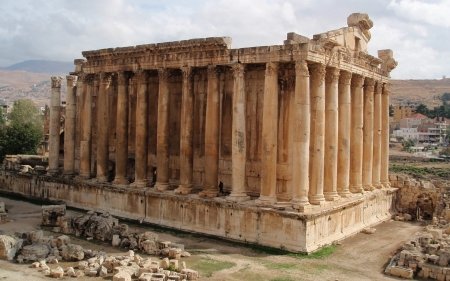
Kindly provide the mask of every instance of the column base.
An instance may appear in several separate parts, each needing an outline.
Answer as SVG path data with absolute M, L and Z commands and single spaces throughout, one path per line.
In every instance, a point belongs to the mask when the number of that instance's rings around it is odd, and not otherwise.
M 218 196 L 219 192 L 219 191 L 210 189 L 206 189 L 204 190 L 199 193 L 199 197 L 209 198 L 213 198 Z
M 372 184 L 375 189 L 381 189 L 382 187 L 381 183 L 380 182 L 376 182 Z
M 390 182 L 382 182 L 381 184 L 383 188 L 390 188 L 391 186 Z
M 160 182 L 156 182 L 154 188 L 156 190 L 161 191 L 165 191 L 169 189 L 170 187 L 170 186 L 167 182 L 165 183 Z
M 50 170 L 51 169 L 47 170 L 47 175 L 51 176 L 55 175 L 59 173 L 59 170 L 57 169 L 52 169 Z
M 115 185 L 129 185 L 129 181 L 128 178 L 118 178 L 116 177 L 112 183 Z
M 351 186 L 350 188 L 350 192 L 353 193 L 364 193 L 364 190 L 361 185 L 357 185 L 355 186 Z
M 130 187 L 135 188 L 144 188 L 148 187 L 148 181 L 146 180 L 134 180 L 136 181 L 132 183 L 131 182 Z
M 177 194 L 182 195 L 186 195 L 191 193 L 193 189 L 192 186 L 192 184 L 187 184 L 189 185 L 179 185 L 177 189 L 174 190 L 174 193 Z
M 63 175 L 68 176 L 73 176 L 75 174 L 73 170 L 64 170 L 63 173 Z
M 79 173 L 79 174 L 77 178 L 78 179 L 83 180 L 87 180 L 91 178 L 90 174 L 84 173 Z
M 335 191 L 333 192 L 324 192 L 324 196 L 326 201 L 337 201 L 339 198 L 339 196 L 337 192 Z
M 103 183 L 107 182 L 107 177 L 105 176 L 98 176 L 93 180 L 98 183 Z
M 271 205 L 275 204 L 277 201 L 277 199 L 275 195 L 267 196 L 263 195 L 259 195 L 261 196 L 256 200 L 255 201 L 256 205 L 264 206 Z
M 292 207 L 297 210 L 301 212 L 303 212 L 307 210 L 310 210 L 312 207 L 307 197 L 302 197 L 300 198 L 293 198 L 291 201 Z
M 338 195 L 343 198 L 347 198 L 351 196 L 351 193 L 349 189 L 348 188 L 341 191 L 338 191 Z
M 325 198 L 323 194 L 319 194 L 317 195 L 311 195 L 309 199 L 310 204 L 317 205 L 321 205 L 325 203 Z
M 373 186 L 370 184 L 364 184 L 363 187 L 364 191 L 372 191 L 374 190 L 374 186 Z
M 248 196 L 244 193 L 236 194 L 234 194 L 233 193 L 226 197 L 227 202 L 228 201 L 235 202 L 242 202 L 250 200 L 250 196 Z

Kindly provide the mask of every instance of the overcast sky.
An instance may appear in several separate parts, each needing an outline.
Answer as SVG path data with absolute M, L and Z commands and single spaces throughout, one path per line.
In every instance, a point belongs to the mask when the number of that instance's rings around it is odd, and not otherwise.
M 392 49 L 399 65 L 390 75 L 395 79 L 441 79 L 444 74 L 450 77 L 450 1 L 446 0 L 376 0 L 215 0 L 208 1 L 198 0 L 34 0 L 0 0 L 0 68 L 26 60 L 37 59 L 68 61 L 82 57 L 80 52 L 87 50 L 172 41 L 203 37 L 228 36 L 233 38 L 232 48 L 272 45 L 282 45 L 287 32 L 294 32 L 311 38 L 315 34 L 347 26 L 346 19 L 351 13 L 358 12 L 368 13 L 375 25 L 371 30 L 372 38 L 369 44 L 369 53 L 376 56 L 379 49 Z

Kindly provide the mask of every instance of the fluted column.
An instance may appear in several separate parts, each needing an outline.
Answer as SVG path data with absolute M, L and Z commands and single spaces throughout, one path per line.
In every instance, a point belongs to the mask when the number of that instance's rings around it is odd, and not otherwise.
M 83 79 L 82 96 L 81 133 L 80 150 L 80 166 L 79 177 L 82 179 L 89 179 L 91 175 L 91 138 L 92 116 L 92 106 L 91 91 L 93 87 L 93 79 L 92 75 L 84 75 L 82 79 Z
M 363 89 L 364 77 L 359 75 L 353 75 L 351 83 L 351 94 L 352 98 L 351 102 L 352 106 L 351 115 L 351 126 L 350 157 L 350 192 L 357 193 L 363 192 L 362 185 L 362 172 L 363 138 Z
M 364 87 L 364 115 L 363 138 L 363 168 L 362 181 L 364 190 L 369 191 L 373 190 L 372 181 L 373 153 L 373 119 L 374 101 L 373 103 L 374 96 L 374 92 L 375 80 L 366 77 Z
M 188 194 L 192 191 L 193 169 L 193 101 L 194 97 L 193 86 L 193 76 L 191 67 L 186 66 L 182 68 L 183 82 L 182 86 L 181 123 L 180 146 L 180 185 L 175 191 L 176 194 Z
M 379 80 L 376 85 L 376 89 L 374 95 L 374 118 L 373 141 L 373 160 L 372 181 L 372 185 L 376 188 L 381 188 L 380 178 L 381 166 L 381 137 L 382 115 L 382 84 Z
M 170 70 L 163 68 L 158 69 L 159 81 L 158 107 L 158 111 L 157 142 L 157 172 L 157 178 L 155 186 L 155 189 L 162 191 L 169 189 L 169 140 L 168 142 L 169 134 L 169 89 L 168 80 L 170 76 Z
M 60 115 L 61 93 L 61 83 L 62 77 L 53 76 L 51 79 L 51 95 L 50 110 L 49 133 L 49 165 L 48 174 L 55 174 L 59 172 L 59 161 L 60 139 Z
M 310 137 L 310 181 L 309 198 L 311 204 L 320 204 L 325 201 L 323 192 L 324 188 L 324 152 L 325 122 L 325 77 L 326 69 L 324 64 L 316 64 L 311 67 L 311 83 L 310 87 L 311 101 L 311 118 L 310 122 L 311 126 Z
M 324 183 L 324 196 L 327 201 L 336 201 L 339 197 L 337 190 L 337 178 L 338 144 L 338 86 L 340 70 L 336 68 L 327 69 L 326 75 L 325 94 L 325 120 L 326 124 L 325 129 L 325 140 Z
M 380 180 L 383 187 L 388 188 L 390 187 L 389 176 L 389 96 L 390 84 L 384 84 L 382 92 L 382 118 L 381 141 L 381 169 Z
M 110 85 L 111 79 L 110 74 L 106 74 L 103 72 L 99 72 L 99 89 L 97 107 L 97 169 L 96 182 L 106 182 L 108 179 L 109 153 L 108 139 L 109 137 L 109 104 L 108 89 Z
M 127 172 L 128 156 L 128 113 L 129 79 L 128 75 L 123 71 L 118 71 L 118 86 L 117 109 L 116 136 L 116 169 L 115 178 L 113 183 L 119 185 L 128 185 L 129 183 Z
M 75 122 L 76 112 L 76 90 L 77 76 L 71 75 L 66 76 L 67 83 L 66 104 L 65 117 L 64 140 L 64 169 L 63 173 L 66 175 L 74 175 L 75 150 L 75 130 L 76 126 Z
M 352 73 L 343 70 L 340 74 L 338 90 L 339 92 L 338 103 L 338 159 L 337 188 L 338 194 L 342 197 L 349 197 L 350 195 L 349 187 L 350 167 L 350 146 L 351 124 L 351 93 L 350 84 Z
M 220 106 L 220 100 L 219 77 L 216 65 L 209 65 L 207 71 L 208 78 L 206 107 L 205 130 L 205 164 L 204 187 L 203 191 L 199 193 L 199 196 L 204 197 L 215 197 L 218 193 L 218 184 L 219 162 L 219 150 Z
M 136 129 L 135 154 L 135 180 L 131 187 L 141 188 L 145 188 L 148 183 L 147 175 L 148 159 L 148 92 L 147 94 L 148 86 L 148 75 L 146 71 L 142 70 L 138 70 L 135 74 L 137 78 L 138 91 L 137 92 Z
M 292 115 L 294 122 L 293 160 L 293 172 L 292 176 L 293 196 L 292 202 L 293 208 L 302 211 L 309 205 L 308 193 L 309 189 L 309 157 L 310 135 L 310 89 L 309 72 L 307 63 L 304 61 L 297 61 L 295 65 L 295 76 L 296 74 L 295 86 L 294 109 Z
M 246 165 L 246 143 L 245 110 L 246 103 L 245 86 L 244 74 L 245 70 L 245 65 L 238 63 L 232 65 L 232 70 L 234 82 L 233 93 L 232 133 L 232 190 L 230 196 L 227 197 L 228 200 L 236 202 L 244 201 L 249 199 L 246 193 L 245 187 Z
M 278 106 L 278 64 L 270 62 L 266 64 L 265 76 L 264 93 L 263 113 L 262 132 L 262 167 L 261 186 L 260 197 L 256 201 L 257 204 L 267 205 L 275 203 L 277 200 L 276 195 L 277 148 L 277 136 Z

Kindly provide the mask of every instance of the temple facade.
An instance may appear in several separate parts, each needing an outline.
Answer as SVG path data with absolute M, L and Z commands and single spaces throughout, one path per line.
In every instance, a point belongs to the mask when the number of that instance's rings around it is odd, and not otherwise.
M 52 91 L 49 130 L 49 160 L 48 173 L 38 188 L 51 189 L 48 196 L 84 208 L 102 208 L 122 215 L 147 218 L 148 222 L 272 246 L 278 246 L 271 235 L 277 235 L 275 241 L 287 236 L 290 242 L 282 246 L 289 250 L 309 252 L 389 217 L 394 189 L 390 187 L 388 171 L 389 137 L 389 73 L 397 65 L 391 50 L 380 50 L 377 57 L 368 54 L 367 46 L 371 37 L 369 29 L 374 25 L 367 15 L 356 13 L 347 18 L 348 27 L 314 35 L 312 39 L 290 32 L 282 45 L 232 49 L 230 37 L 219 37 L 88 51 L 83 52 L 84 59 L 75 59 L 75 71 L 66 77 L 67 93 L 64 128 L 60 121 L 60 92 L 62 77 L 52 77 Z M 234 210 L 239 215 L 233 220 L 247 220 L 252 226 L 227 226 L 227 217 Z M 112 196 L 122 189 L 128 198 L 97 198 L 106 194 Z M 266 227 L 277 225 L 282 234 L 272 234 Z M 83 197 L 83 193 L 95 194 L 95 202 Z M 190 215 L 178 213 L 180 203 Z M 340 221 L 339 225 L 329 226 L 331 218 Z M 319 217 L 327 227 L 315 225 Z M 61 144 L 60 133 L 63 129 L 65 139 Z M 265 212 L 267 216 L 276 218 L 264 220 Z M 73 191 L 82 185 L 84 190 Z

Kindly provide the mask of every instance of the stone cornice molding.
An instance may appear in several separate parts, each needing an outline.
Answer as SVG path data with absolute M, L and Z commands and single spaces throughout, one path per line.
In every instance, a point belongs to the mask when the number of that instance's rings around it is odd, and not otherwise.
M 217 79 L 219 77 L 219 73 L 218 69 L 216 65 L 208 65 L 207 70 L 207 75 L 208 79 Z
M 339 84 L 348 85 L 350 85 L 351 84 L 352 74 L 351 72 L 345 71 L 341 71 L 339 78 Z
M 234 79 L 243 79 L 244 77 L 245 69 L 245 65 L 240 63 L 236 63 L 236 64 L 231 65 L 232 74 Z
M 278 75 L 278 63 L 271 62 L 267 62 L 269 63 L 266 63 L 265 74 L 265 76 L 274 76 Z
M 308 76 L 310 76 L 308 68 L 308 65 L 306 61 L 304 60 L 300 60 L 302 61 L 297 61 L 295 62 L 295 66 L 296 76 L 310 77 Z
M 353 74 L 352 76 L 351 83 L 351 87 L 354 88 L 361 88 L 363 86 L 364 82 L 364 76 L 359 75 L 357 74 Z
M 75 87 L 77 83 L 77 79 L 78 80 L 77 76 L 73 75 L 67 75 L 66 78 L 67 83 L 67 87 Z
M 375 80 L 371 78 L 365 78 L 364 83 L 364 89 L 367 91 L 373 92 L 374 90 L 375 84 Z
M 167 82 L 169 77 L 171 76 L 171 72 L 173 72 L 169 69 L 165 68 L 158 68 L 158 76 L 160 81 L 162 81 Z
M 54 88 L 61 88 L 61 85 L 62 77 L 56 76 L 52 76 L 51 79 L 51 87 Z
M 326 83 L 333 83 L 333 82 L 337 83 L 339 82 L 340 70 L 337 68 L 331 68 L 330 70 L 329 68 L 327 72 L 326 70 L 326 74 L 325 79 Z
M 315 64 L 310 67 L 310 71 L 311 79 L 314 80 L 324 81 L 325 79 L 326 71 L 326 67 L 324 64 L 320 63 L 316 64 Z

